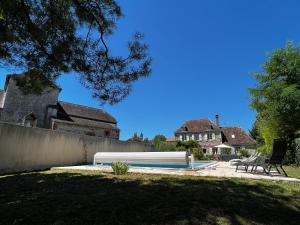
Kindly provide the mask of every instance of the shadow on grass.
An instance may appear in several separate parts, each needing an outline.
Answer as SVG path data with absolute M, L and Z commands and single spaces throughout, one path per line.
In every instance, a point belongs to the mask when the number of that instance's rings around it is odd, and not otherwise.
M 116 177 L 109 175 L 95 174 L 91 175 L 86 172 L 80 173 L 61 173 L 52 172 L 48 173 L 32 173 L 0 177 L 0 224 L 53 224 L 57 225 L 72 224 L 161 224 L 267 224 L 300 224 L 300 184 L 295 184 L 229 179 L 165 176 L 136 175 Z

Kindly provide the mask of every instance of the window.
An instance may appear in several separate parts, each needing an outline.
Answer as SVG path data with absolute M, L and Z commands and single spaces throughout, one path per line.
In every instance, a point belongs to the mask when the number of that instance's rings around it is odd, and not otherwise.
M 215 134 L 216 133 L 212 133 L 212 140 L 215 140 L 216 139 Z
M 234 140 L 235 136 L 235 135 L 233 134 L 231 135 Z
M 109 137 L 110 135 L 110 133 L 107 129 L 104 133 L 105 138 L 106 137 Z
M 199 134 L 199 140 L 202 141 L 203 137 L 202 139 L 202 134 Z
M 199 140 L 199 134 L 194 134 L 194 138 L 195 140 Z
M 214 154 L 218 154 L 218 148 L 214 148 L 216 147 L 212 148 L 212 153 Z
M 207 139 L 210 140 L 212 139 L 212 133 L 208 133 L 207 135 Z

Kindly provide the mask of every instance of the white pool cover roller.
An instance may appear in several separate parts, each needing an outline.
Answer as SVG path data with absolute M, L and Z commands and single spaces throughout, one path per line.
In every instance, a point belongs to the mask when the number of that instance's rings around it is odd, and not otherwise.
M 189 162 L 188 157 L 188 153 L 184 151 L 180 151 L 182 152 L 99 152 L 94 155 L 94 165 L 101 163 L 126 162 L 124 163 L 133 164 L 155 164 L 178 165 L 188 165 Z

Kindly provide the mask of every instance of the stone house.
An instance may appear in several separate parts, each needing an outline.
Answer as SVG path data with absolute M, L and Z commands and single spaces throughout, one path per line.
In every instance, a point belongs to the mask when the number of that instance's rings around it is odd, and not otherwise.
M 77 133 L 86 135 L 119 139 L 119 132 L 116 119 L 103 110 L 57 100 L 61 89 L 54 85 L 46 88 L 39 94 L 26 94 L 21 90 L 17 84 L 17 80 L 20 77 L 26 75 L 7 75 L 4 90 L 0 90 L 0 120 L 3 121 L 31 127 L 36 127 Z
M 215 124 L 208 119 L 198 119 L 186 121 L 182 126 L 175 131 L 175 136 L 176 140 L 185 141 L 193 140 L 197 141 L 202 148 L 205 154 L 221 154 L 215 146 L 222 144 L 226 144 L 232 146 L 231 153 L 233 154 L 237 153 L 241 148 L 255 148 L 256 141 L 250 137 L 242 128 L 238 127 L 219 127 L 219 117 L 220 116 L 216 115 L 216 120 Z

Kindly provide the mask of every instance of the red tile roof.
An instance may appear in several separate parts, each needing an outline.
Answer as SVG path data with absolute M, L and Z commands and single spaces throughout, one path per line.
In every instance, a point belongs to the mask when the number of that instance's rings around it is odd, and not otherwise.
M 176 138 L 168 138 L 167 137 L 166 142 L 176 142 Z
M 256 141 L 247 134 L 241 127 L 237 127 L 233 126 L 234 127 L 223 127 L 221 128 L 223 135 L 224 139 L 223 141 L 224 143 L 228 143 L 230 145 L 255 145 L 256 143 Z
M 197 119 L 193 120 L 190 120 L 185 122 L 180 128 L 175 131 L 175 133 L 186 132 L 203 132 L 209 130 L 219 130 L 219 128 L 208 119 Z

